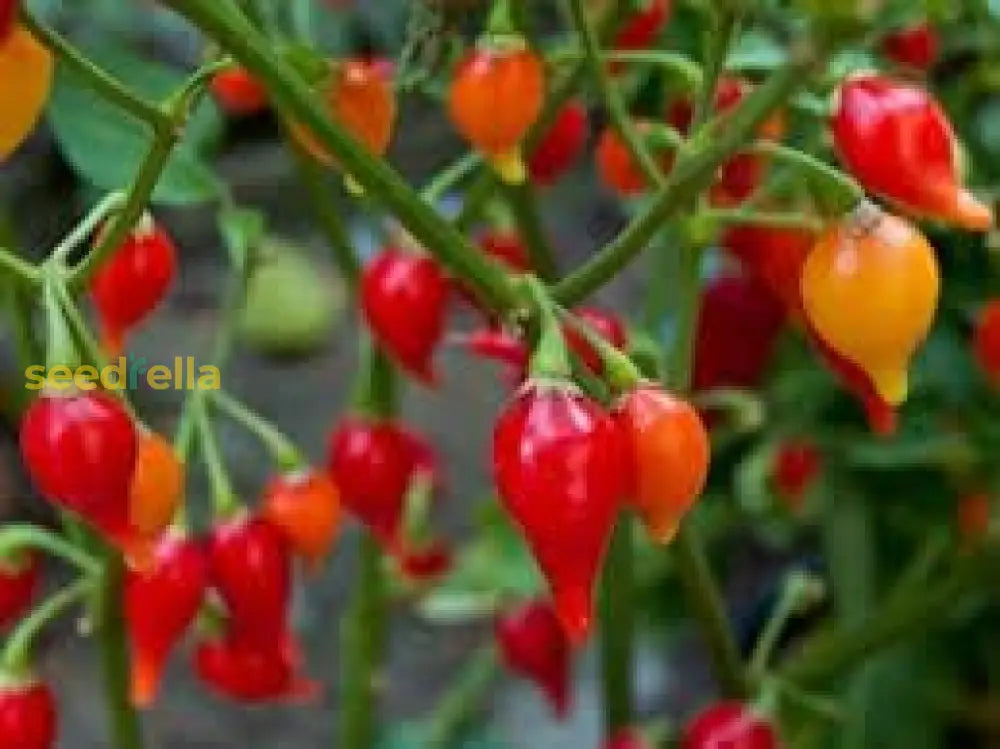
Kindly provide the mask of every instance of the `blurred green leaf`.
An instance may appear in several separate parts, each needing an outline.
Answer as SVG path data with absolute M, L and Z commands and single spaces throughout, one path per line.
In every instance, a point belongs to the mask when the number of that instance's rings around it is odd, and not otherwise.
M 49 118 L 58 144 L 67 161 L 83 179 L 104 190 L 122 189 L 130 184 L 152 141 L 152 135 L 147 126 L 129 117 L 116 107 L 105 101 L 71 72 L 60 67 L 57 73 L 54 91 L 48 107 Z M 221 183 L 198 152 L 217 138 L 221 127 L 214 105 L 205 102 L 198 108 L 161 177 L 152 199 L 154 203 L 183 205 L 207 202 L 218 198 L 222 191 Z M 101 51 L 86 50 L 86 54 L 137 92 L 154 100 L 164 98 L 185 79 L 181 72 L 141 59 L 122 49 L 107 44 Z
M 763 31 L 754 29 L 739 38 L 727 60 L 727 68 L 736 71 L 747 71 L 751 72 L 772 70 L 780 66 L 788 59 L 787 50 L 770 35 Z

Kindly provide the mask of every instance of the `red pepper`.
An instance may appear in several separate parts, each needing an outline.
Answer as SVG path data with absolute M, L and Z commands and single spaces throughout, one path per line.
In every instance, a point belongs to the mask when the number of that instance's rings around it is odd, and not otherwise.
M 406 496 L 415 475 L 420 470 L 436 473 L 432 449 L 423 439 L 399 424 L 391 421 L 375 421 L 356 417 L 343 420 L 331 437 L 328 463 L 331 476 L 340 489 L 343 505 L 369 528 L 387 549 L 395 551 L 401 548 L 400 530 Z
M 413 582 L 424 583 L 441 579 L 451 571 L 454 559 L 453 550 L 447 541 L 437 540 L 421 548 L 405 550 L 400 560 L 400 569 L 405 578 Z
M 822 457 L 818 449 L 810 440 L 788 440 L 781 444 L 775 456 L 773 471 L 774 484 L 780 495 L 792 509 L 799 509 L 807 492 L 822 470 Z
M 573 99 L 562 106 L 548 129 L 542 136 L 529 159 L 529 169 L 532 179 L 536 184 L 544 186 L 554 184 L 577 162 L 586 145 L 589 127 L 588 114 L 585 104 L 580 99 Z
M 131 700 L 135 706 L 144 707 L 151 705 L 156 697 L 163 669 L 172 650 L 194 620 L 202 605 L 208 581 L 208 560 L 200 542 L 177 534 L 167 533 L 156 547 L 151 565 L 144 570 L 128 569 L 124 586 L 124 610 L 131 650 L 130 657 L 132 672 Z
M 39 586 L 41 575 L 41 566 L 38 556 L 33 553 L 24 553 L 0 560 L 0 629 L 5 628 L 15 622 L 30 606 Z
M 633 729 L 623 729 L 616 732 L 614 736 L 606 741 L 604 745 L 604 749 L 651 749 L 651 746 L 637 730 Z
M 504 613 L 497 620 L 495 627 L 495 636 L 503 662 L 510 671 L 534 682 L 544 693 L 557 717 L 565 718 L 571 699 L 570 693 L 572 661 L 571 646 L 551 603 L 544 600 L 535 600 Z
M 49 687 L 41 682 L 32 680 L 25 683 L 13 683 L 0 686 L 0 746 L 11 749 L 51 749 L 55 746 L 58 718 L 54 697 Z
M 803 314 L 800 286 L 802 270 L 808 255 L 817 239 L 813 233 L 805 230 L 749 226 L 734 226 L 723 235 L 722 245 L 740 260 L 749 273 L 757 277 L 777 299 L 783 303 L 790 316 L 800 320 Z
M 267 89 L 248 71 L 240 66 L 234 66 L 221 71 L 214 76 L 211 83 L 211 89 L 212 93 L 221 106 L 228 114 L 236 116 L 248 116 L 256 114 L 266 109 L 268 105 Z
M 291 578 L 291 564 L 289 547 L 279 530 L 266 520 L 245 514 L 241 514 L 214 527 L 209 540 L 209 562 L 211 582 L 226 604 L 233 634 L 238 639 L 255 643 L 277 643 L 287 630 L 287 615 Z
M 672 8 L 670 0 L 649 0 L 644 7 L 636 12 L 626 20 L 616 35 L 614 46 L 618 51 L 634 51 L 643 50 L 654 46 L 657 38 L 666 25 L 670 17 Z M 609 68 L 612 73 L 618 73 L 623 68 L 621 64 L 613 63 Z
M 978 313 L 975 323 L 973 350 L 977 361 L 991 383 L 1000 386 L 1000 299 L 994 299 L 986 302 Z
M 493 468 L 502 503 L 523 531 L 541 569 L 551 586 L 557 612 L 572 642 L 580 642 L 586 638 L 591 624 L 593 589 L 629 479 L 629 461 L 625 438 L 614 419 L 593 401 L 569 387 L 530 382 L 524 386 L 496 421 L 493 443 Z
M 116 356 L 122 352 L 126 333 L 145 318 L 164 298 L 176 274 L 177 266 L 177 251 L 169 235 L 147 215 L 140 222 L 124 242 L 97 270 L 91 282 L 91 291 L 101 327 L 102 343 L 109 354 Z
M 613 346 L 621 350 L 627 346 L 627 330 L 621 318 L 615 314 L 591 307 L 583 307 L 573 310 L 580 320 L 590 326 L 592 330 Z M 603 372 L 603 366 L 599 353 L 585 340 L 586 339 L 571 326 L 564 326 L 564 333 L 568 345 L 580 358 L 586 367 L 592 372 L 599 375 Z
M 436 378 L 432 358 L 444 332 L 449 284 L 439 266 L 433 259 L 390 248 L 382 251 L 365 269 L 361 283 L 361 304 L 365 317 L 374 336 L 390 355 L 406 370 L 427 384 L 433 384 Z
M 843 162 L 865 188 L 886 198 L 911 214 L 941 220 L 972 231 L 988 231 L 993 225 L 992 211 L 964 188 L 960 178 L 957 139 L 944 111 L 928 92 L 920 87 L 872 74 L 850 77 L 841 87 L 832 125 L 835 146 Z
M 711 706 L 702 712 L 686 727 L 681 744 L 681 749 L 778 749 L 781 745 L 776 732 L 770 723 L 742 703 L 733 701 L 724 701 Z
M 755 277 L 743 275 L 719 276 L 709 283 L 702 297 L 697 333 L 693 382 L 695 389 L 700 390 L 722 387 L 756 387 L 770 360 L 778 336 L 785 322 L 785 312 L 783 307 Z
M 883 38 L 882 47 L 884 55 L 898 64 L 924 72 L 930 70 L 937 62 L 940 52 L 940 40 L 936 30 L 927 20 L 897 30 L 888 34 Z
M 136 457 L 136 432 L 131 418 L 116 398 L 98 391 L 79 392 L 69 391 L 45 393 L 31 404 L 22 421 L 20 439 L 22 459 L 36 488 L 45 498 L 70 510 L 120 546 L 128 546 L 136 536 L 130 521 L 130 502 L 129 493 Z
M 275 701 L 304 702 L 317 698 L 321 689 L 318 684 L 301 676 L 299 672 L 302 660 L 297 645 L 289 635 L 282 634 L 272 641 L 250 642 L 229 633 L 220 638 L 201 643 L 195 653 L 195 670 L 201 680 L 221 696 L 249 704 Z

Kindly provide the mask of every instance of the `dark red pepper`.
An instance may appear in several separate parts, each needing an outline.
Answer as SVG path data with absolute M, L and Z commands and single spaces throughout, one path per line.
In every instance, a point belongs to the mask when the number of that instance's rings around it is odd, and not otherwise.
M 754 713 L 752 709 L 742 703 L 733 701 L 724 701 L 711 706 L 697 715 L 684 731 L 681 749 L 778 749 L 781 745 L 774 727 L 764 718 Z
M 539 141 L 529 159 L 529 171 L 534 183 L 545 186 L 555 183 L 576 163 L 585 148 L 589 129 L 588 113 L 585 105 L 580 99 L 573 99 L 562 106 L 549 127 Z
M 147 707 L 155 700 L 164 666 L 171 652 L 198 614 L 204 599 L 209 573 L 205 551 L 199 541 L 169 532 L 157 544 L 149 567 L 141 570 L 128 569 L 124 585 L 124 610 L 130 645 L 130 659 L 132 671 L 131 699 L 135 706 Z
M 24 553 L 0 560 L 0 629 L 7 627 L 16 621 L 30 606 L 39 586 L 41 575 L 41 566 L 38 556 L 33 553 Z
M 973 349 L 977 361 L 990 382 L 996 384 L 1000 384 L 1000 299 L 994 299 L 986 302 L 978 313 L 975 323 Z
M 749 273 L 757 277 L 777 299 L 783 303 L 791 316 L 799 320 L 803 314 L 800 282 L 805 261 L 817 238 L 812 232 L 795 229 L 777 229 L 769 227 L 737 226 L 728 230 L 722 237 L 722 245 L 740 260 Z
M 47 499 L 75 513 L 117 544 L 127 547 L 134 539 L 135 534 L 130 522 L 130 488 L 136 457 L 136 433 L 132 419 L 116 398 L 98 391 L 81 392 L 69 391 L 45 393 L 31 404 L 22 421 L 20 439 L 22 459 L 37 490 Z
M 390 355 L 406 370 L 424 382 L 432 385 L 435 380 L 432 358 L 444 332 L 449 284 L 437 263 L 431 258 L 389 248 L 383 250 L 365 269 L 361 283 L 361 304 L 365 317 L 374 336 Z
M 504 613 L 496 620 L 495 636 L 503 662 L 510 671 L 534 682 L 544 693 L 557 717 L 565 719 L 571 698 L 570 692 L 572 660 L 571 645 L 550 602 L 536 599 Z
M 539 566 L 551 585 L 556 609 L 571 641 L 580 643 L 588 634 L 592 617 L 593 588 L 629 481 L 630 462 L 625 438 L 614 419 L 593 401 L 570 387 L 528 382 L 503 411 L 495 426 L 493 444 L 493 467 L 501 501 L 525 534 Z
M 885 56 L 898 64 L 924 72 L 930 70 L 937 62 L 940 52 L 940 40 L 936 30 L 927 20 L 891 32 L 883 38 L 882 49 Z
M 794 509 L 800 508 L 805 495 L 822 470 L 822 457 L 817 446 L 808 440 L 800 439 L 786 441 L 780 444 L 776 453 L 773 471 L 774 484 L 782 498 Z
M 19 11 L 20 0 L 0 0 L 0 44 L 4 41 L 13 29 L 16 23 Z
M 671 0 L 649 0 L 644 7 L 628 18 L 619 30 L 616 36 L 614 46 L 618 51 L 634 51 L 646 49 L 653 46 L 661 32 L 669 20 L 672 8 Z M 617 73 L 624 67 L 619 64 L 612 64 L 610 68 L 611 72 Z
M 219 695 L 236 701 L 250 704 L 275 701 L 300 702 L 312 700 L 319 695 L 319 685 L 299 675 L 302 660 L 296 643 L 285 633 L 270 642 L 250 642 L 231 634 L 201 643 L 197 648 L 194 659 L 196 672 L 201 680 Z
M 248 116 L 256 114 L 266 109 L 268 105 L 267 89 L 248 71 L 240 66 L 234 66 L 221 71 L 214 76 L 211 83 L 211 92 L 224 111 L 231 115 L 238 116 Z

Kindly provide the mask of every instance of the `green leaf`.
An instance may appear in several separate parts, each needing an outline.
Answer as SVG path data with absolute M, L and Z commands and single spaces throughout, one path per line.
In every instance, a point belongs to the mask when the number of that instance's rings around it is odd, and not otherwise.
M 753 30 L 741 36 L 730 53 L 726 64 L 727 68 L 736 71 L 768 71 L 779 67 L 785 63 L 788 57 L 786 48 L 777 42 L 770 34 L 757 30 Z
M 56 140 L 64 156 L 81 178 L 103 190 L 123 189 L 131 183 L 152 142 L 150 129 L 104 100 L 74 73 L 60 67 L 57 73 L 53 95 L 47 110 Z M 160 178 L 152 199 L 152 203 L 182 205 L 207 202 L 218 198 L 222 191 L 221 183 L 199 154 L 199 150 L 218 137 L 220 125 L 212 104 L 204 103 L 194 115 Z M 99 51 L 85 51 L 88 56 L 137 92 L 154 100 L 160 100 L 180 85 L 184 77 L 182 73 L 138 58 L 124 50 L 108 47 Z

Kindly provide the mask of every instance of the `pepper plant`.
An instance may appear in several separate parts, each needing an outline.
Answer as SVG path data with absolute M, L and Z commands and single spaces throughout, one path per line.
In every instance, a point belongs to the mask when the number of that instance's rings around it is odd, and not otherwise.
M 73 11 L 40 2 L 0 1 L 0 158 L 9 162 L 47 114 L 60 147 L 95 201 L 57 245 L 25 254 L 0 248 L 19 365 L 44 369 L 44 388 L 17 399 L 20 454 L 34 493 L 53 510 L 51 524 L 7 523 L 0 528 L 0 746 L 35 749 L 57 745 L 59 706 L 35 659 L 44 628 L 79 607 L 103 656 L 110 747 L 143 747 L 141 711 L 155 709 L 165 665 L 184 651 L 205 690 L 237 703 L 314 702 L 321 691 L 289 610 L 294 578 L 322 565 L 346 522 L 361 526 L 350 605 L 341 612 L 337 748 L 472 746 L 490 686 L 502 671 L 535 682 L 557 720 L 573 713 L 573 660 L 593 642 L 600 654 L 604 747 L 908 747 L 992 745 L 997 736 L 996 537 L 992 528 L 1000 342 L 995 245 L 1000 10 L 986 0 L 958 4 L 790 0 L 624 0 L 614 1 L 418 0 L 384 5 L 408 17 L 399 38 L 362 48 L 346 40 L 376 9 L 345 1 L 165 0 L 128 11 L 181 29 L 205 50 L 186 77 L 138 76 L 55 30 Z M 262 211 L 237 202 L 207 164 L 203 121 L 217 109 L 230 118 L 264 117 L 284 142 L 363 328 L 352 400 L 331 428 L 325 464 L 309 465 L 304 448 L 215 381 L 186 394 L 172 438 L 150 427 L 126 391 L 96 378 L 169 294 L 185 254 L 158 213 L 163 204 L 213 203 L 229 265 L 212 365 L 224 371 L 255 294 L 293 280 L 285 305 L 332 314 L 336 302 L 308 268 L 284 275 Z M 474 537 L 453 545 L 434 529 L 431 508 L 447 467 L 401 405 L 406 388 L 448 388 L 434 358 L 444 345 L 503 364 L 496 386 L 511 391 L 494 424 L 486 519 Z M 398 593 L 429 621 L 478 621 L 484 641 L 433 713 L 396 735 L 379 700 L 391 602 Z M 637 695 L 638 631 L 654 631 L 669 657 L 680 624 L 694 627 L 713 673 L 712 689 L 682 714 L 642 711 Z M 554 246 L 546 221 L 548 192 L 571 180 L 614 199 L 623 221 L 600 225 L 584 262 L 573 265 Z M 390 142 L 407 136 L 405 101 L 429 102 L 466 151 L 416 188 L 391 164 Z M 231 419 L 263 444 L 274 470 L 252 504 L 235 491 L 215 423 Z M 783 563 L 778 577 L 754 576 L 770 592 L 746 611 L 726 594 L 731 548 L 766 548 Z M 642 266 L 642 315 L 593 305 L 592 297 L 632 266 Z M 343 214 L 348 203 L 385 222 L 384 243 L 364 260 Z M 38 591 L 44 557 L 70 567 L 72 578 L 43 598 Z M 103 145 L 78 125 L 89 116 L 116 140 L 114 164 L 92 157 Z M 189 469 L 208 475 L 207 514 L 185 489 Z M 301 344 L 278 333 L 266 345 L 286 354 Z M 533 735 L 506 736 L 504 746 L 537 746 Z M 335 55 L 318 29 L 341 31 Z

